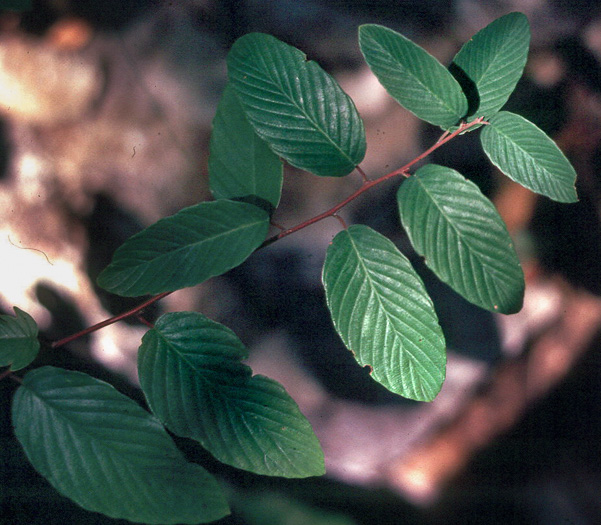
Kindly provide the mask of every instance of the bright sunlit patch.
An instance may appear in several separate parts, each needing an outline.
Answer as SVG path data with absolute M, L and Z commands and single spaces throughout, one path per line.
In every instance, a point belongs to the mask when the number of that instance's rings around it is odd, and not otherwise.
M 31 154 L 25 154 L 20 157 L 17 172 L 20 182 L 20 187 L 28 189 L 21 194 L 31 202 L 38 198 L 41 194 L 45 193 L 43 182 L 43 175 L 45 171 L 44 163 L 38 156 Z
M 72 262 L 61 259 L 53 260 L 52 256 L 32 246 L 23 245 L 17 234 L 9 229 L 0 229 L 0 292 L 5 302 L 7 307 L 18 306 L 31 314 L 42 328 L 50 322 L 50 316 L 46 309 L 41 306 L 34 295 L 34 287 L 37 282 L 53 282 L 74 292 L 78 291 L 79 283 L 75 267 Z

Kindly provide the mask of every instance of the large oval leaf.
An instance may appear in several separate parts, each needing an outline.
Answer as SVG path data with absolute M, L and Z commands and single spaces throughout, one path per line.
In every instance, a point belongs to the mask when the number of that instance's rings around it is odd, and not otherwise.
M 439 278 L 472 303 L 487 309 L 503 313 L 515 313 L 522 307 L 525 284 L 522 270 L 505 225 L 492 203 L 480 192 L 479 188 L 456 171 L 446 167 L 431 164 L 422 167 L 400 186 L 397 197 L 401 220 L 416 251 L 425 257 L 425 262 Z
M 353 103 L 332 77 L 323 71 L 317 63 L 306 60 L 306 56 L 299 50 L 284 43 L 272 36 L 260 33 L 250 33 L 238 39 L 231 49 L 227 59 L 230 82 L 236 90 L 248 118 L 258 134 L 266 141 L 275 152 L 294 166 L 322 176 L 339 176 L 349 174 L 364 157 L 366 148 L 364 126 Z
M 369 67 L 391 96 L 407 109 L 423 120 L 446 129 L 458 123 L 465 115 L 468 109 L 467 100 L 459 84 L 447 69 L 425 50 L 402 35 L 388 28 L 373 23 L 359 27 L 359 41 L 361 50 Z
M 157 419 L 108 384 L 81 373 L 50 367 L 43 367 L 27 373 L 13 400 L 12 417 L 16 435 L 33 466 L 60 492 L 88 510 L 137 522 L 163 524 L 210 522 L 229 514 L 228 506 L 216 481 L 200 466 L 186 461 Z
M 366 226 L 355 225 L 337 235 L 328 249 L 323 270 L 323 279 L 327 302 L 336 329 L 344 342 L 360 364 L 371 368 L 373 378 L 395 393 L 417 400 L 430 401 L 438 394 L 444 381 L 446 358 L 444 338 L 431 300 L 422 282 L 405 256 L 401 254 L 390 240 Z
M 10 365 L 10 370 L 19 370 L 29 365 L 37 356 L 40 346 L 38 338 L 38 328 L 36 323 L 30 315 L 14 306 L 15 317 L 7 315 L 0 315 L 0 366 L 6 366 Z
M 138 357 L 138 367 L 140 382 L 151 410 L 175 434 L 197 440 L 220 461 L 259 474 L 288 477 L 304 477 L 324 474 L 324 461 L 320 446 L 309 423 L 281 385 L 270 379 L 259 375 L 253 376 L 250 368 L 239 361 L 248 356 L 245 347 L 231 330 L 197 313 L 189 312 L 164 314 L 143 338 Z
M 266 212 L 251 204 L 226 200 L 204 202 L 184 209 L 172 216 L 162 219 L 129 239 L 115 252 L 112 262 L 98 277 L 98 284 L 106 290 L 124 296 L 137 296 L 162 293 L 196 285 L 211 277 L 219 275 L 241 264 L 264 240 L 269 227 L 269 216 Z
M 521 76 L 527 60 L 530 38 L 529 21 L 523 13 L 514 12 L 498 18 L 471 38 L 456 55 L 450 69 L 466 92 L 470 107 L 469 116 L 483 117 L 488 118 L 497 112 L 509 98 Z
M 209 184 L 214 197 L 228 199 L 257 197 L 269 203 L 273 208 L 277 208 L 281 194 L 283 174 L 282 162 L 256 133 L 248 121 L 233 89 L 229 85 L 225 90 L 218 106 L 214 120 L 210 143 L 209 170 Z
M 576 202 L 578 199 L 575 187 L 576 172 L 566 157 L 552 140 L 534 124 L 521 116 L 504 111 L 495 115 L 490 121 L 490 125 L 484 127 L 481 134 L 481 142 L 485 152 L 493 164 L 499 168 L 503 173 L 526 188 L 560 202 Z

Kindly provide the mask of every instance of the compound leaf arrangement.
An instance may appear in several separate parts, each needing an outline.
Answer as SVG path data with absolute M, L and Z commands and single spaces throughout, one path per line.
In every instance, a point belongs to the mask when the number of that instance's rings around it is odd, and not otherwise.
M 438 277 L 474 305 L 507 315 L 521 310 L 525 279 L 511 239 L 498 212 L 477 186 L 449 167 L 427 163 L 411 174 L 411 168 L 440 146 L 480 127 L 481 146 L 492 163 L 511 179 L 537 193 L 560 202 L 576 202 L 575 171 L 554 142 L 530 121 L 502 109 L 522 74 L 527 58 L 530 36 L 526 16 L 512 12 L 491 23 L 463 45 L 448 68 L 406 37 L 379 25 L 370 24 L 359 27 L 359 45 L 369 67 L 391 96 L 420 119 L 442 128 L 442 136 L 433 146 L 401 168 L 370 180 L 359 165 L 367 150 L 363 123 L 352 100 L 329 74 L 298 50 L 267 34 L 251 33 L 235 42 L 227 59 L 229 82 L 214 117 L 209 160 L 209 185 L 215 200 L 198 203 L 152 225 L 123 243 L 97 282 L 111 293 L 132 297 L 155 294 L 135 308 L 86 331 L 139 314 L 147 305 L 178 289 L 197 285 L 239 265 L 259 249 L 335 213 L 375 185 L 397 176 L 402 182 L 396 194 L 400 220 L 415 250 Z M 40 350 L 37 325 L 28 314 L 15 307 L 15 316 L 0 316 L 0 366 L 9 367 L 1 374 L 20 383 L 12 402 L 14 432 L 34 467 L 60 492 L 88 510 L 141 523 L 206 523 L 227 515 L 230 510 L 218 480 L 199 465 L 186 460 L 167 432 L 196 442 L 222 463 L 261 475 L 297 478 L 322 475 L 325 471 L 323 452 L 308 421 L 280 383 L 254 373 L 243 361 L 248 351 L 232 330 L 196 312 L 173 312 L 160 317 L 143 336 L 138 355 L 139 380 L 149 410 L 89 375 L 48 366 L 30 369 L 21 377 L 14 373 L 31 365 Z M 327 250 L 322 278 L 333 326 L 360 365 L 368 367 L 374 379 L 396 394 L 420 401 L 433 401 L 443 385 L 446 369 L 446 345 L 432 301 L 408 258 L 386 237 L 366 225 L 344 225 Z M 356 170 L 362 178 L 362 187 L 328 211 L 268 237 L 271 216 L 280 202 L 284 162 L 322 177 L 343 177 Z M 82 334 L 52 344 L 58 347 Z

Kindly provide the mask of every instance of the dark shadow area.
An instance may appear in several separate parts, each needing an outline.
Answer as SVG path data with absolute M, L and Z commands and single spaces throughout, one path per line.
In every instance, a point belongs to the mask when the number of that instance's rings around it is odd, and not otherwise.
M 357 17 L 365 18 L 382 23 L 386 21 L 391 24 L 397 24 L 401 21 L 405 24 L 414 25 L 419 32 L 429 33 L 443 31 L 451 21 L 455 3 L 453 1 L 435 0 L 414 1 L 372 0 L 368 2 L 357 0 L 317 0 L 316 3 L 326 5 L 333 9 L 350 14 Z
M 466 115 L 474 115 L 480 104 L 480 98 L 478 90 L 475 83 L 462 68 L 454 62 L 449 65 L 449 71 L 457 81 L 461 87 L 465 95 L 468 102 L 468 109 Z
M 601 504 L 598 495 L 601 490 L 601 457 L 598 452 L 598 444 L 601 438 L 601 398 L 598 375 L 601 365 L 601 334 L 598 334 L 581 360 L 561 385 L 547 397 L 531 408 L 519 424 L 509 433 L 493 443 L 474 458 L 464 473 L 449 484 L 445 496 L 437 506 L 434 520 L 435 524 L 541 524 L 587 524 L 599 523 L 601 519 Z
M 45 336 L 50 340 L 58 340 L 84 329 L 87 325 L 75 304 L 64 295 L 59 292 L 52 286 L 41 283 L 36 286 L 35 294 L 38 301 L 43 306 L 49 311 L 52 317 L 51 325 L 45 331 Z M 83 337 L 77 343 L 83 346 L 87 345 L 89 341 L 88 337 Z
M 6 179 L 8 173 L 8 169 L 11 157 L 11 145 L 8 136 L 7 126 L 5 122 L 0 119 L 0 182 Z
M 106 0 L 98 3 L 92 0 L 69 0 L 62 2 L 53 2 L 49 0 L 32 0 L 33 7 L 30 11 L 26 11 L 22 14 L 20 26 L 24 31 L 37 35 L 42 35 L 59 19 L 65 17 L 77 17 L 85 20 L 93 27 L 106 31 L 122 29 L 139 17 L 150 10 L 158 7 L 162 4 L 161 0 Z
M 531 228 L 536 243 L 538 260 L 546 271 L 563 275 L 571 284 L 578 288 L 583 288 L 596 295 L 601 295 L 601 228 L 597 206 L 588 195 L 579 191 L 580 202 L 568 205 L 556 203 L 547 199 L 540 199 L 531 223 Z
M 111 262 L 114 252 L 129 238 L 143 229 L 143 227 L 136 218 L 117 205 L 113 200 L 104 195 L 98 195 L 92 212 L 84 221 L 89 241 L 89 247 L 86 257 L 86 267 L 88 275 L 95 286 L 95 290 L 104 308 L 115 315 L 135 307 L 141 303 L 140 298 L 121 297 L 107 292 L 95 284 L 97 277 Z M 155 317 L 157 310 L 156 302 L 146 310 L 150 318 Z

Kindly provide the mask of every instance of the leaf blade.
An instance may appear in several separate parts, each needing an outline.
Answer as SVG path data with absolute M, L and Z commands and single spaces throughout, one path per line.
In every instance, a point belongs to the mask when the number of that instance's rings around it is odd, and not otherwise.
M 277 382 L 265 377 L 252 374 L 250 368 L 239 361 L 247 356 L 247 350 L 232 331 L 198 313 L 190 312 L 179 312 L 163 315 L 143 338 L 138 359 L 140 383 L 153 412 L 175 434 L 197 440 L 219 460 L 235 467 L 270 476 L 302 477 L 324 474 L 323 453 L 309 423 L 300 412 L 297 405 Z
M 504 223 L 491 202 L 480 191 L 477 186 L 452 169 L 430 164 L 422 167 L 402 184 L 397 193 L 397 201 L 402 223 L 416 251 L 425 257 L 425 261 L 438 277 L 469 301 L 481 307 L 495 312 L 514 313 L 521 309 L 525 286 L 523 272 Z
M 36 357 L 40 348 L 40 344 L 38 338 L 38 328 L 36 323 L 32 317 L 26 312 L 14 306 L 15 317 L 8 315 L 0 315 L 0 366 L 10 366 L 10 370 L 15 371 L 27 367 Z
M 353 102 L 332 77 L 326 73 L 314 62 L 308 61 L 301 51 L 278 40 L 272 36 L 260 33 L 252 33 L 243 36 L 233 45 L 227 58 L 229 80 L 236 91 L 249 121 L 259 136 L 269 144 L 273 151 L 294 166 L 321 176 L 341 176 L 350 173 L 363 159 L 366 149 L 364 128 Z
M 246 118 L 244 112 L 232 87 L 228 85 L 223 94 L 214 118 L 210 142 L 209 166 L 209 183 L 212 194 L 217 199 L 235 199 L 255 196 L 269 202 L 273 208 L 277 208 L 280 199 L 283 177 L 283 166 L 279 159 L 256 133 Z
M 27 373 L 14 398 L 12 414 L 16 435 L 34 467 L 60 492 L 88 510 L 105 514 L 112 517 L 147 523 L 187 523 L 210 522 L 229 513 L 225 500 L 216 481 L 201 467 L 186 461 L 156 418 L 109 385 L 85 374 L 49 367 L 42 367 Z
M 486 154 L 493 164 L 512 180 L 533 191 L 559 202 L 571 203 L 578 200 L 575 187 L 576 173 L 569 161 L 553 141 L 537 126 L 523 117 L 503 110 L 496 114 L 482 131 L 480 137 L 482 146 Z
M 259 246 L 266 236 L 269 225 L 269 217 L 266 212 L 251 204 L 226 200 L 203 202 L 184 209 L 172 216 L 160 220 L 129 239 L 115 252 L 112 262 L 98 277 L 98 284 L 106 290 L 124 296 L 139 296 L 147 294 L 156 294 L 196 285 L 211 277 L 219 275 L 240 264 Z
M 446 129 L 458 123 L 465 115 L 468 109 L 467 101 L 459 84 L 446 68 L 422 48 L 402 35 L 390 29 L 374 24 L 366 24 L 359 27 L 359 41 L 361 50 L 369 67 L 391 96 L 404 107 L 421 119 Z
M 489 118 L 502 108 L 508 99 L 521 76 L 527 60 L 530 38 L 529 22 L 523 13 L 514 12 L 500 17 L 474 35 L 460 50 L 449 68 L 463 86 L 465 91 L 475 95 L 478 101 L 471 101 L 469 117 L 473 116 Z
M 328 249 L 322 275 L 328 305 L 336 330 L 361 365 L 371 367 L 373 378 L 390 390 L 411 399 L 430 401 L 437 395 L 444 381 L 446 358 L 444 337 L 431 301 L 421 280 L 414 271 L 406 257 L 399 252 L 392 242 L 370 228 L 362 225 L 354 225 L 338 234 Z

